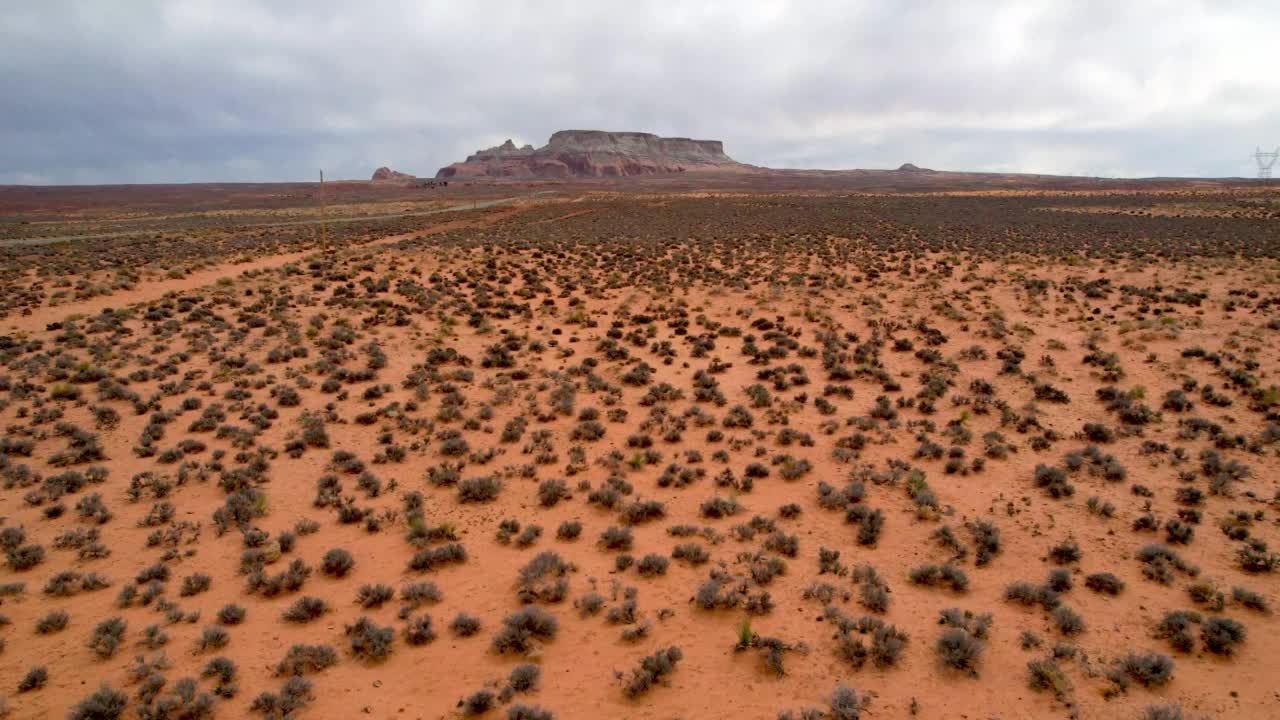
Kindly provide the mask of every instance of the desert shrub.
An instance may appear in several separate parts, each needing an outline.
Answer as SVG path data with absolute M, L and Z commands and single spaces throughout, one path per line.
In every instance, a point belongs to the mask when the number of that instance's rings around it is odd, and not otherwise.
M 1075 487 L 1067 481 L 1067 473 L 1059 468 L 1041 464 L 1036 466 L 1034 473 L 1034 482 L 1037 487 L 1044 489 L 1049 496 L 1055 499 L 1059 498 L 1070 497 L 1074 495 Z
M 244 608 L 235 604 L 227 604 L 218 611 L 217 616 L 219 622 L 225 625 L 232 626 L 240 624 L 246 618 L 246 612 Z
M 1086 505 L 1089 512 L 1096 515 L 1106 518 L 1114 517 L 1115 512 L 1115 505 L 1108 501 L 1104 501 L 1100 496 L 1091 496 L 1087 501 Z
M 1060 565 L 1064 565 L 1079 561 L 1082 555 L 1079 545 L 1073 541 L 1066 541 L 1051 548 L 1049 555 L 1054 562 Z
M 962 628 L 949 628 L 943 632 L 937 643 L 936 649 L 943 663 L 948 666 L 959 670 L 963 670 L 975 675 L 978 662 L 984 649 L 984 644 Z
M 503 654 L 508 652 L 525 653 L 533 649 L 535 640 L 545 641 L 554 639 L 558 631 L 558 623 L 555 617 L 533 605 L 509 615 L 503 620 L 503 626 L 495 636 L 492 645 L 496 653 Z
M 1250 573 L 1270 573 L 1280 567 L 1280 553 L 1269 553 L 1264 542 L 1250 540 L 1250 543 L 1238 549 L 1236 555 L 1238 563 L 1243 570 Z
M 273 576 L 269 576 L 260 568 L 251 572 L 248 579 L 248 592 L 253 593 L 259 593 L 265 597 L 274 597 L 287 592 L 294 592 L 300 589 L 313 571 L 299 558 L 295 558 L 283 572 Z
M 509 676 L 509 685 L 515 692 L 529 692 L 535 689 L 539 681 L 541 673 L 541 669 L 537 665 L 529 664 L 522 664 L 514 667 Z
M 429 643 L 435 639 L 436 635 L 433 628 L 432 618 L 426 613 L 410 620 L 404 629 L 403 635 L 406 643 L 412 646 L 418 646 Z
M 37 621 L 36 626 L 36 630 L 37 634 L 50 634 L 61 631 L 66 628 L 69 621 L 69 613 L 63 610 L 52 611 Z
M 869 705 L 871 699 L 869 695 L 859 696 L 855 690 L 843 685 L 838 685 L 829 701 L 830 712 L 828 716 L 835 720 L 858 720 Z M 818 717 L 826 717 L 821 713 Z
M 792 558 L 797 557 L 799 548 L 797 535 L 788 535 L 780 530 L 773 533 L 764 541 L 764 549 Z
M 158 625 L 150 625 L 145 627 L 142 634 L 142 638 L 139 642 L 140 646 L 150 649 L 157 649 L 164 646 L 168 641 L 168 637 Z
M 313 699 L 311 682 L 302 677 L 293 676 L 287 679 L 283 685 L 279 695 L 268 692 L 263 692 L 254 699 L 250 706 L 250 711 L 262 713 L 266 718 L 294 718 L 296 711 L 301 709 Z
M 1174 666 L 1173 661 L 1166 656 L 1156 653 L 1140 654 L 1130 654 L 1119 660 L 1108 676 L 1121 690 L 1126 689 L 1132 681 L 1144 687 L 1159 687 L 1167 684 L 1172 677 Z
M 910 580 L 915 584 L 929 586 L 942 586 L 947 587 L 956 592 L 964 592 L 968 587 L 968 579 L 963 570 L 954 565 L 948 563 L 943 565 L 926 564 L 913 569 L 910 573 Z
M 481 625 L 479 619 L 466 613 L 459 613 L 450 624 L 450 629 L 457 635 L 461 637 L 469 637 L 474 635 L 479 632 Z
M 439 449 L 441 454 L 450 457 L 462 456 L 467 454 L 471 449 L 465 438 L 459 434 L 447 437 L 441 444 Z
M 866 582 L 861 585 L 859 595 L 859 603 L 870 612 L 880 613 L 886 612 L 889 606 L 891 597 L 888 587 L 881 583 Z
M 1156 531 L 1159 527 L 1159 521 L 1154 514 L 1147 512 L 1135 518 L 1131 528 L 1136 532 L 1147 531 Z
M 1184 720 L 1184 715 L 1180 705 L 1173 704 L 1157 706 L 1153 705 L 1145 708 L 1138 720 Z
M 160 563 L 156 563 L 140 571 L 135 577 L 135 582 L 140 585 L 154 581 L 166 582 L 170 576 L 170 571 L 167 565 Z
M 345 577 L 354 566 L 355 560 L 349 551 L 339 548 L 328 550 L 321 561 L 321 572 L 328 576 L 338 578 Z
M 1228 656 L 1234 654 L 1235 646 L 1243 642 L 1246 638 L 1247 633 L 1244 625 L 1232 619 L 1224 617 L 1213 617 L 1204 621 L 1201 627 L 1201 637 L 1206 649 L 1215 654 Z
M 345 633 L 349 638 L 350 648 L 353 654 L 362 659 L 373 661 L 381 661 L 390 655 L 394 638 L 394 630 L 390 627 L 379 627 L 368 618 L 362 615 L 354 624 L 346 626 Z
M 33 544 L 11 548 L 7 550 L 6 555 L 8 564 L 13 571 L 24 571 L 35 567 L 45 560 L 45 552 L 42 546 Z
M 1143 565 L 1142 570 L 1144 577 L 1167 585 L 1172 582 L 1174 568 L 1195 577 L 1199 572 L 1198 568 L 1189 564 L 1168 546 L 1160 545 L 1148 545 L 1139 549 L 1135 556 Z
M 655 554 L 648 554 L 642 558 L 637 567 L 639 574 L 644 577 L 649 577 L 665 575 L 667 571 L 669 563 L 668 559 L 663 556 Z
M 1194 648 L 1195 642 L 1191 630 L 1192 626 L 1201 622 L 1202 618 L 1199 613 L 1191 611 L 1172 611 L 1167 613 L 1155 629 L 1155 637 L 1168 640 L 1173 648 L 1181 652 L 1191 652 Z
M 1001 538 L 999 529 L 987 521 L 974 521 L 966 525 L 971 533 L 975 555 L 975 565 L 982 566 L 987 564 L 1001 551 Z
M 1193 486 L 1184 486 L 1176 489 L 1175 494 L 1175 500 L 1180 504 L 1191 506 L 1200 505 L 1204 498 L 1204 492 L 1198 488 Z
M 904 632 L 891 625 L 883 625 L 872 631 L 872 641 L 869 653 L 869 657 L 877 667 L 890 667 L 896 665 L 909 642 L 909 636 Z
M 1269 603 L 1265 596 L 1240 586 L 1235 586 L 1232 590 L 1232 597 L 1234 601 L 1247 608 L 1261 612 L 1266 613 L 1270 611 Z
M 544 480 L 539 486 L 538 491 L 539 502 L 544 507 L 552 507 L 562 500 L 569 497 L 569 493 L 567 485 L 564 480 L 554 479 Z
M 573 540 L 580 536 L 583 528 L 582 522 L 575 520 L 569 520 L 561 523 L 557 530 L 557 539 L 565 541 Z
M 48 680 L 48 672 L 46 666 L 36 666 L 31 668 L 19 682 L 17 689 L 18 693 L 23 693 L 37 690 L 45 686 Z
M 1086 587 L 1096 592 L 1112 595 L 1118 595 L 1125 588 L 1125 583 L 1112 573 L 1106 572 L 1094 573 L 1087 576 L 1085 582 Z
M 234 682 L 237 672 L 236 664 L 228 658 L 224 657 L 217 657 L 210 660 L 205 666 L 201 672 L 201 677 L 212 677 L 216 678 L 218 683 L 224 685 Z
M 1167 542 L 1174 544 L 1188 544 L 1194 536 L 1194 529 L 1191 525 L 1186 524 L 1179 520 L 1170 520 L 1165 524 L 1166 538 Z
M 474 503 L 487 502 L 497 499 L 502 487 L 501 481 L 491 476 L 483 476 L 483 477 L 467 479 L 458 482 L 458 502 L 463 503 Z
M 978 614 L 953 608 L 940 610 L 939 623 L 947 626 L 936 645 L 936 650 L 944 665 L 976 675 L 977 664 L 985 647 L 983 641 L 987 636 L 992 619 L 990 614 Z
M 619 517 L 625 525 L 638 525 L 665 517 L 666 513 L 665 505 L 661 501 L 651 500 L 637 500 L 623 507 Z
M 673 673 L 683 654 L 679 647 L 673 646 L 665 649 L 660 649 L 653 654 L 642 659 L 638 667 L 632 670 L 630 677 L 625 680 L 623 691 L 625 696 L 629 698 L 635 698 L 647 692 L 655 685 L 665 680 L 669 675 Z
M 295 623 L 305 623 L 320 617 L 328 610 L 328 604 L 320 598 L 309 596 L 305 596 L 298 599 L 283 612 L 282 616 L 285 621 Z
M 313 520 L 303 518 L 297 521 L 294 528 L 297 535 L 302 536 L 310 535 L 319 531 L 320 527 L 319 523 Z
M 521 526 L 519 522 L 512 518 L 508 518 L 501 521 L 495 534 L 495 539 L 500 543 L 505 545 L 510 543 L 512 536 L 519 531 Z
M 356 601 L 362 608 L 370 609 L 379 607 L 394 598 L 395 592 L 393 588 L 384 584 L 371 585 L 367 584 L 360 587 L 357 593 Z
M 555 714 L 538 706 L 531 706 L 517 703 L 512 705 L 508 711 L 507 720 L 555 720 Z
M 723 426 L 726 428 L 737 428 L 748 429 L 752 427 L 754 420 L 748 409 L 741 405 L 735 405 L 728 411 L 723 419 Z
M 701 545 L 697 543 L 683 543 L 676 546 L 672 551 L 671 558 L 685 561 L 693 565 L 700 565 L 706 563 L 710 558 L 708 551 Z
M 197 573 L 184 578 L 179 593 L 180 597 L 186 597 L 195 595 L 208 590 L 212 583 L 212 578 L 206 574 L 201 573 Z
M 435 548 L 426 548 L 415 553 L 408 564 L 411 570 L 422 572 L 434 570 L 442 565 L 466 562 L 467 554 L 465 549 L 460 543 L 449 543 Z
M 1085 624 L 1083 619 L 1077 612 L 1066 606 L 1059 606 L 1053 610 L 1052 617 L 1060 632 L 1068 637 L 1076 635 L 1085 630 Z
M 1033 392 L 1036 399 L 1047 402 L 1060 403 L 1070 403 L 1069 395 L 1065 391 L 1061 390 L 1046 382 L 1035 385 Z
M 634 541 L 634 537 L 631 528 L 611 526 L 601 535 L 600 542 L 606 549 L 613 550 L 630 550 Z
M 488 689 L 482 689 L 470 695 L 461 702 L 463 714 L 468 716 L 485 714 L 495 706 L 497 698 L 494 692 Z
M 574 568 L 563 560 L 557 552 L 545 551 L 540 553 L 519 571 L 518 596 L 522 602 L 529 603 L 538 601 L 549 602 L 561 602 L 568 595 L 568 581 L 567 576 Z
M 715 497 L 702 503 L 700 510 L 702 517 L 710 519 L 717 519 L 734 515 L 741 511 L 741 505 L 735 500 L 731 498 Z
M 1004 599 L 1026 605 L 1041 605 L 1048 609 L 1056 608 L 1059 603 L 1058 594 L 1046 586 L 1038 586 L 1025 582 L 1016 582 L 1007 586 Z
M 1085 423 L 1082 428 L 1082 435 L 1090 441 L 1097 443 L 1107 443 L 1114 442 L 1115 438 L 1115 432 L 1101 423 Z
M 1031 660 L 1027 664 L 1028 672 L 1030 677 L 1029 684 L 1034 690 L 1051 690 L 1059 697 L 1064 697 L 1071 691 L 1071 683 L 1054 659 L 1050 658 Z
M 525 525 L 525 529 L 516 537 L 516 547 L 528 547 L 538 541 L 538 538 L 543 537 L 543 526 L 530 523 L 529 525 Z
M 21 527 L 15 527 L 11 526 L 0 529 L 0 548 L 6 551 L 10 551 L 17 548 L 25 542 L 26 536 L 25 530 Z
M 582 617 L 586 617 L 598 614 L 605 604 L 605 598 L 597 592 L 590 592 L 575 601 L 574 605 L 578 610 Z
M 427 480 L 433 485 L 440 487 L 444 487 L 455 486 L 461 478 L 461 463 L 451 464 L 445 463 L 441 465 L 429 468 Z
M 113 656 L 120 646 L 127 628 L 127 624 L 121 617 L 114 617 L 102 621 L 96 626 L 88 644 L 89 648 L 100 658 L 109 658 Z
M 68 720 L 116 720 L 121 717 L 128 703 L 128 697 L 125 693 L 116 690 L 103 683 L 99 689 L 72 708 L 67 716 Z
M 1049 589 L 1055 592 L 1060 593 L 1068 591 L 1073 588 L 1073 578 L 1070 570 L 1063 568 L 1056 568 L 1050 572 L 1045 584 Z
M 275 666 L 276 675 L 300 676 L 326 669 L 338 663 L 338 657 L 333 647 L 328 645 L 312 645 L 298 644 L 292 646 L 287 652 L 284 658 Z
M 229 634 L 223 627 L 211 626 L 203 629 L 201 635 L 196 642 L 196 646 L 199 651 L 205 651 L 213 649 L 220 649 L 228 644 L 230 638 Z
M 417 608 L 424 604 L 439 602 L 443 596 L 436 584 L 431 582 L 420 582 L 402 585 L 400 592 L 400 599 L 412 608 Z
M 75 506 L 80 519 L 101 525 L 107 523 L 114 517 L 107 507 L 99 493 L 94 493 L 83 497 L 78 500 Z

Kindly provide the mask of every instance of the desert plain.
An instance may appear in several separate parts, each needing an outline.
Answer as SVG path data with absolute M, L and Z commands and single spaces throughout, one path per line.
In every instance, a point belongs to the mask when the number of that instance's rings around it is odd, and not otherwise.
M 835 185 L 817 176 L 773 180 L 455 183 L 445 189 L 354 183 L 242 186 L 0 190 L 0 698 L 12 718 L 865 718 L 1280 718 L 1280 484 L 1280 190 L 1258 183 Z

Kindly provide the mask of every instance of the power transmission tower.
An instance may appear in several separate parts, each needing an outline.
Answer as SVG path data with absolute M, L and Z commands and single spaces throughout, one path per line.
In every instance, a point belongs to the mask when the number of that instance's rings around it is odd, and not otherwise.
M 1280 155 L 1280 146 L 1271 152 L 1263 152 L 1260 147 L 1257 147 L 1254 157 L 1257 164 L 1258 179 L 1270 179 L 1272 176 L 1272 169 Z

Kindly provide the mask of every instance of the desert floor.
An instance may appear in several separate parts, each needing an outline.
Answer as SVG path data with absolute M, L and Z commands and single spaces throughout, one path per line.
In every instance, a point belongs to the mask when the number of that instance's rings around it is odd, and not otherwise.
M 828 193 L 509 192 L 497 187 L 455 200 L 351 195 L 318 217 L 307 194 L 273 203 L 231 195 L 195 208 L 189 198 L 116 209 L 73 199 L 0 211 L 7 239 L 106 234 L 72 242 L 0 243 L 0 545 L 0 692 L 10 717 L 585 718 L 1280 718 L 1280 553 L 1280 194 L 1255 188 L 1149 192 Z

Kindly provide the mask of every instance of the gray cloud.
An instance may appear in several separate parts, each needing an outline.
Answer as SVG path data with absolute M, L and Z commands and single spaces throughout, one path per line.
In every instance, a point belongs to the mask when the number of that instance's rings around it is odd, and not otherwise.
M 891 167 L 906 161 L 937 168 L 1117 175 L 1250 175 L 1253 145 L 1280 143 L 1280 87 L 1270 48 L 1280 34 L 1280 7 L 1266 0 L 1197 2 L 1048 1 L 758 2 L 344 2 L 337 0 L 183 0 L 109 3 L 48 1 L 7 7 L 0 20 L 0 183 L 160 182 L 311 179 L 320 166 L 334 177 L 363 177 L 382 163 L 421 175 L 507 137 L 539 145 L 557 128 L 636 130 L 722 139 L 737 160 L 776 167 Z

